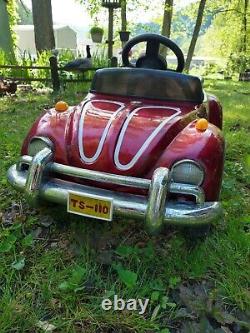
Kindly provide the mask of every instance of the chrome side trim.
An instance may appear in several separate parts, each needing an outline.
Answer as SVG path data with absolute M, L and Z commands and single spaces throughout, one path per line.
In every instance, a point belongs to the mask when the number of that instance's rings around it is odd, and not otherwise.
M 205 201 L 205 195 L 203 189 L 198 186 L 186 184 L 176 183 L 170 183 L 170 192 L 173 193 L 183 195 L 183 194 L 188 195 L 194 196 L 197 204 L 203 204 Z
M 40 140 L 47 144 L 48 147 L 52 150 L 53 150 L 54 146 L 52 141 L 47 137 L 39 136 L 33 136 L 29 142 L 29 144 L 33 142 L 32 141 L 36 140 Z
M 34 138 L 33 136 L 29 142 L 28 147 L 28 154 L 31 154 L 30 149 L 30 145 L 31 145 L 33 141 L 41 141 L 45 144 L 47 148 L 51 150 L 53 153 L 54 151 L 54 145 L 52 141 L 47 137 L 39 136 L 34 136 Z M 37 153 L 30 155 L 33 156 Z
M 97 160 L 100 155 L 103 148 L 106 137 L 113 121 L 119 112 L 124 108 L 125 104 L 116 101 L 108 100 L 90 100 L 84 105 L 79 123 L 78 138 L 79 151 L 82 161 L 89 164 L 93 163 Z M 92 157 L 87 157 L 84 152 L 84 145 L 83 143 L 84 139 L 83 134 L 84 136 L 84 121 L 86 114 L 88 110 L 87 107 L 89 103 L 92 104 L 93 109 L 95 109 L 92 103 L 94 102 L 102 102 L 111 103 L 115 104 L 119 106 L 118 110 L 112 114 L 104 130 L 95 153 Z M 104 111 L 104 112 L 109 110 L 101 110 Z
M 179 108 L 166 107 L 160 106 L 161 107 L 151 106 L 145 106 L 143 107 L 139 107 L 129 114 L 123 126 L 119 136 L 114 155 L 114 161 L 118 169 L 125 171 L 128 170 L 133 167 L 151 143 L 153 140 L 167 123 L 182 112 Z M 159 124 L 155 129 L 149 136 L 135 155 L 131 160 L 129 163 L 125 164 L 120 163 L 119 156 L 120 151 L 124 138 L 127 129 L 131 120 L 138 111 L 142 109 L 152 109 L 154 108 L 161 109 L 172 110 L 176 111 L 172 116 L 166 117 L 166 119 Z

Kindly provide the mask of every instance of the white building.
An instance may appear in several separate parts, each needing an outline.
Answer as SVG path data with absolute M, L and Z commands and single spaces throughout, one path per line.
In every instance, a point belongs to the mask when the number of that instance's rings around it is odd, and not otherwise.
M 77 33 L 73 29 L 68 26 L 58 25 L 54 25 L 53 30 L 54 28 L 55 45 L 57 50 L 64 49 L 71 49 L 76 55 L 77 51 Z M 36 54 L 35 40 L 34 33 L 34 25 L 17 25 L 14 29 L 17 35 L 17 46 L 23 54 L 24 51 L 28 52 L 32 55 Z

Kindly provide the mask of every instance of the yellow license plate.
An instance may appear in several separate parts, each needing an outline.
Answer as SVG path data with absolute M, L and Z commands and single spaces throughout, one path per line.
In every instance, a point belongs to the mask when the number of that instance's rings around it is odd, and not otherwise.
M 75 192 L 68 192 L 68 200 L 67 211 L 70 213 L 103 220 L 110 221 L 112 220 L 113 212 L 113 200 L 110 198 L 101 197 L 101 196 L 79 194 Z

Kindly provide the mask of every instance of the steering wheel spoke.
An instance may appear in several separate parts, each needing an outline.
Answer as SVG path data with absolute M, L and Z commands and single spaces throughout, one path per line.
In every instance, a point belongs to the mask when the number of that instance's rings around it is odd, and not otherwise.
M 147 57 L 151 57 L 153 58 L 158 56 L 159 54 L 160 45 L 159 41 L 155 40 L 150 40 L 147 42 L 146 51 L 146 55 Z

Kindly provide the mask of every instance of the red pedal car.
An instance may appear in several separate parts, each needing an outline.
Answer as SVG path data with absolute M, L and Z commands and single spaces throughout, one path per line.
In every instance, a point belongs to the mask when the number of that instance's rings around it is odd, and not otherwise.
M 98 70 L 95 74 L 89 94 L 78 106 L 69 107 L 63 102 L 57 103 L 55 107 L 47 111 L 35 122 L 23 144 L 20 159 L 8 170 L 8 180 L 18 191 L 23 191 L 28 199 L 36 204 L 43 200 L 61 204 L 71 213 L 109 221 L 117 217 L 142 220 L 149 231 L 157 232 L 165 225 L 185 226 L 196 228 L 209 225 L 221 217 L 221 205 L 219 201 L 224 161 L 224 139 L 221 131 L 222 125 L 222 109 L 215 97 L 206 94 L 198 77 L 182 74 L 184 66 L 184 56 L 179 47 L 169 39 L 155 34 L 144 34 L 130 40 L 125 47 L 122 55 L 124 67 Z M 178 65 L 175 71 L 168 70 L 166 60 L 159 55 L 160 44 L 164 45 L 175 53 Z M 146 54 L 140 57 L 134 65 L 129 62 L 129 53 L 132 47 L 141 42 L 147 42 Z

